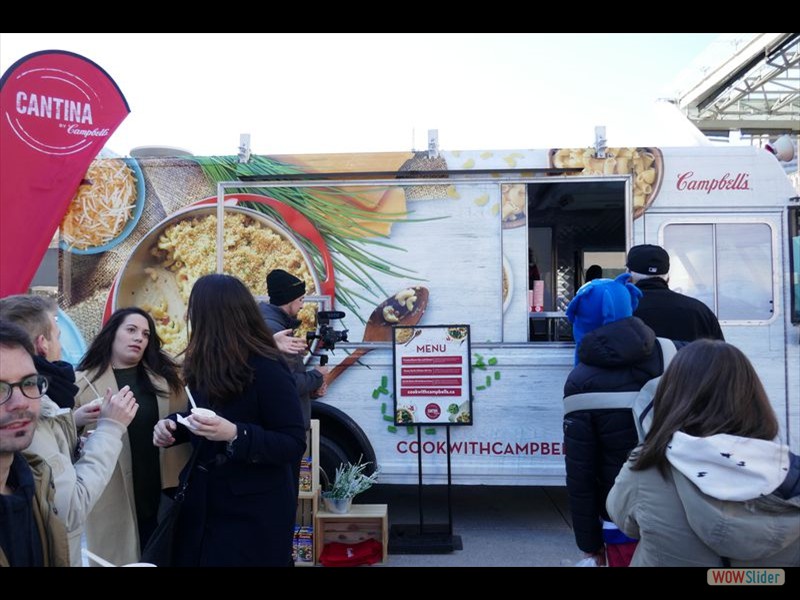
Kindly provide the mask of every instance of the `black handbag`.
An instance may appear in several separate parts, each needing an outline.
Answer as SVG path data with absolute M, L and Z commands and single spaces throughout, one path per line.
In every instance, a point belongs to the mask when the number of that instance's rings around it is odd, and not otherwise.
M 170 505 L 164 512 L 148 541 L 142 553 L 141 562 L 152 563 L 159 567 L 168 567 L 173 565 L 174 539 L 178 519 L 180 512 L 199 451 L 202 445 L 202 441 L 194 448 L 188 463 L 188 467 L 184 472 Z

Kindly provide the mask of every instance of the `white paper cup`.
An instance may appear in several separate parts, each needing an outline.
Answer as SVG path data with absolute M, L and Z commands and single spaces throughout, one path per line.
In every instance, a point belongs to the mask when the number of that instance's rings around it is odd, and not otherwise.
M 88 406 L 93 408 L 102 405 L 104 398 L 100 397 L 98 397 L 88 403 Z
M 216 416 L 216 414 L 213 410 L 202 408 L 192 408 L 191 413 L 196 416 L 199 416 L 205 418 L 211 418 Z

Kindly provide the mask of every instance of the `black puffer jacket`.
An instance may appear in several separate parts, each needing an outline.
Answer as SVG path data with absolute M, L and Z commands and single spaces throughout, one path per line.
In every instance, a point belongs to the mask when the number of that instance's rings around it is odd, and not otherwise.
M 597 552 L 603 545 L 601 518 L 609 520 L 605 507 L 606 497 L 629 453 L 639 443 L 631 409 L 604 409 L 572 411 L 564 417 L 565 454 L 568 492 L 577 546 L 585 552 Z M 580 363 L 573 368 L 565 384 L 564 396 L 593 392 L 623 392 L 638 391 L 651 379 L 663 373 L 662 353 L 654 332 L 637 317 L 630 317 L 609 324 L 590 332 L 582 339 L 578 353 Z

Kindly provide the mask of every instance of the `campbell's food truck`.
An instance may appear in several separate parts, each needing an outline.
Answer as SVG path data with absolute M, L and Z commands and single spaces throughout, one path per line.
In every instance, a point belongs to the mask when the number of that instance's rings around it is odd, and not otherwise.
M 313 403 L 313 417 L 321 420 L 321 464 L 330 476 L 341 460 L 377 462 L 384 483 L 414 483 L 420 452 L 427 482 L 445 482 L 448 445 L 455 484 L 563 485 L 562 389 L 574 359 L 574 341 L 564 311 L 591 265 L 600 265 L 606 278 L 623 272 L 627 248 L 638 243 L 662 244 L 671 256 L 670 287 L 705 302 L 718 316 L 726 339 L 745 351 L 762 378 L 781 425 L 781 436 L 798 452 L 800 415 L 800 201 L 774 156 L 754 147 L 592 148 L 300 155 L 95 159 L 62 224 L 59 289 L 65 344 L 78 355 L 113 309 L 139 304 L 152 314 L 168 351 L 178 354 L 186 343 L 185 305 L 194 280 L 218 269 L 218 245 L 223 248 L 221 270 L 241 278 L 257 296 L 266 296 L 266 273 L 282 267 L 307 282 L 307 301 L 298 335 L 319 334 L 316 311 L 341 311 L 312 342 L 316 354 L 327 354 L 332 370 L 326 395 Z

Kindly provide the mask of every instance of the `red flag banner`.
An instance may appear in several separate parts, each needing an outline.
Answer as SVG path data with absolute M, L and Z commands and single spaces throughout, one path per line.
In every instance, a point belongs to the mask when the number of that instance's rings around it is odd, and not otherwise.
M 0 245 L 0 297 L 26 291 L 56 230 L 91 162 L 130 111 L 126 100 L 114 81 L 101 67 L 84 57 L 65 51 L 49 50 L 24 56 L 4 73 L 0 82 Z

